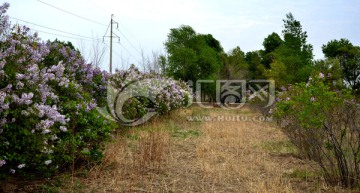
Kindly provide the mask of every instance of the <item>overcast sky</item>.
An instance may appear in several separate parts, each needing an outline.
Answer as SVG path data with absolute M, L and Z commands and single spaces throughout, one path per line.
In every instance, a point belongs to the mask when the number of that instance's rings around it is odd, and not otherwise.
M 141 62 L 141 51 L 148 55 L 154 52 L 164 52 L 164 43 L 171 28 L 178 28 L 181 24 L 190 25 L 197 33 L 211 34 L 218 39 L 226 52 L 238 45 L 245 52 L 262 49 L 262 41 L 274 31 L 280 35 L 283 27 L 283 20 L 287 12 L 292 12 L 296 20 L 300 21 L 304 29 L 308 34 L 308 42 L 314 46 L 314 54 L 316 59 L 324 58 L 320 47 L 333 39 L 347 38 L 355 45 L 360 45 L 360 1 L 354 0 L 309 0 L 295 1 L 289 0 L 285 1 L 275 0 L 188 0 L 40 0 L 7 0 L 10 4 L 9 14 L 13 23 L 25 24 L 35 31 L 39 31 L 40 37 L 44 40 L 54 40 L 57 36 L 59 40 L 70 41 L 81 50 L 90 50 L 92 42 L 88 37 L 103 39 L 112 14 L 114 14 L 114 18 L 119 24 L 119 29 L 113 30 L 120 38 L 120 43 L 114 38 L 114 46 L 113 63 L 116 68 L 127 68 L 128 64 Z M 101 68 L 108 70 L 108 51 Z M 87 19 L 83 19 L 62 11 L 51 6 L 59 8 Z M 48 28 L 65 31 L 72 34 L 66 34 Z M 109 38 L 105 38 L 105 47 L 109 45 Z M 34 24 L 27 23 L 16 19 L 30 22 Z M 45 26 L 46 28 L 34 25 L 35 24 Z M 76 34 L 81 36 L 70 35 Z

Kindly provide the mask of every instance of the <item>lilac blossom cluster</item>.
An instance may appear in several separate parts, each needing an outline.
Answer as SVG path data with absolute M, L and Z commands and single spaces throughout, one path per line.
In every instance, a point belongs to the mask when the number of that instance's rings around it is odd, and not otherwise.
M 171 78 L 165 77 L 157 74 L 145 73 L 140 72 L 136 67 L 132 66 L 127 70 L 123 70 L 117 71 L 111 78 L 111 85 L 116 88 L 120 91 L 128 87 L 135 87 L 129 92 L 133 92 L 138 96 L 142 96 L 146 97 L 151 100 L 153 107 L 157 113 L 162 114 L 168 113 L 172 110 L 183 107 L 187 106 L 192 100 L 192 96 L 188 85 L 180 81 L 176 81 Z

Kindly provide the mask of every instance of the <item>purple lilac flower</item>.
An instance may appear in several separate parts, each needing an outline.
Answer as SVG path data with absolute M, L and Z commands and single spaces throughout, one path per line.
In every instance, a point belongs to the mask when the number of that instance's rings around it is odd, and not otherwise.
M 6 110 L 10 108 L 9 105 L 9 103 L 6 103 L 4 104 L 0 107 L 4 110 Z
M 31 105 L 30 104 L 32 103 L 32 99 L 34 95 L 31 91 L 30 93 L 26 94 L 28 93 L 23 93 L 20 100 L 21 100 L 21 104 Z
M 66 132 L 67 130 L 68 129 L 64 126 L 60 126 L 60 128 L 59 128 L 62 132 Z
M 7 95 L 5 92 L 1 92 L 0 90 L 0 104 L 1 106 L 4 102 Z
M 25 75 L 23 74 L 21 74 L 17 73 L 16 75 L 16 79 L 19 80 L 20 80 L 24 79 Z
M 324 78 L 324 74 L 320 72 L 319 74 L 319 78 L 322 78 L 320 79 Z
M 48 119 L 46 120 L 41 120 L 40 123 L 37 124 L 36 127 L 38 129 L 46 130 L 50 128 L 50 127 L 54 125 L 54 121 Z M 44 134 L 46 134 L 45 132 Z
M 6 62 L 7 61 L 4 60 L 0 61 L 0 69 L 3 69 L 4 65 L 5 67 Z
M 57 108 L 54 104 L 52 107 L 48 105 L 43 105 L 35 104 L 34 106 L 39 112 L 39 117 L 41 117 L 45 116 L 49 118 L 50 119 L 46 120 L 49 124 L 50 122 L 52 123 L 51 126 L 56 122 L 63 124 L 66 124 L 69 120 L 70 119 L 66 119 L 66 117 L 58 112 Z M 45 127 L 48 128 L 50 127 Z M 47 125 L 46 123 L 45 125 Z
M 8 18 L 7 14 L 6 16 L 3 17 L 1 22 L 3 23 L 0 23 L 0 33 L 2 33 L 5 28 L 6 30 L 9 25 Z M 0 15 L 1 17 L 3 13 L 4 15 L 7 11 L 10 5 L 10 4 L 6 2 L 4 3 L 0 6 Z

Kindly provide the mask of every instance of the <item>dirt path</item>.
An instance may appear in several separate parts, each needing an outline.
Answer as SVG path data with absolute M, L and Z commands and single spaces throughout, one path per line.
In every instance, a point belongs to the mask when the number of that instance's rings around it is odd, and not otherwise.
M 303 182 L 296 182 L 296 179 L 291 181 L 290 177 L 296 169 L 306 171 L 305 169 L 310 169 L 306 162 L 294 157 L 294 151 L 287 139 L 278 128 L 271 126 L 275 124 L 267 122 L 261 121 L 261 115 L 253 113 L 246 108 L 239 112 L 234 112 L 223 110 L 210 111 L 208 115 L 213 120 L 200 123 L 199 131 L 203 134 L 196 138 L 175 142 L 176 146 L 172 148 L 173 155 L 172 166 L 168 169 L 171 175 L 170 179 L 177 179 L 173 184 L 171 189 L 177 192 L 300 192 L 308 190 L 314 190 L 318 187 L 307 187 L 312 185 L 309 178 Z
M 43 188 L 47 193 L 50 189 L 56 192 L 177 192 L 272 192 L 340 192 L 340 189 L 326 186 L 318 172 L 316 164 L 297 158 L 295 149 L 281 131 L 273 122 L 259 121 L 263 119 L 260 114 L 255 113 L 246 108 L 235 111 L 229 111 L 218 108 L 208 110 L 195 107 L 177 111 L 165 119 L 152 121 L 141 127 L 124 130 L 114 137 L 114 142 L 109 144 L 106 149 L 105 159 L 101 164 L 93 167 L 89 170 L 83 169 L 72 175 L 65 175 L 57 178 Z M 53 182 L 61 182 L 57 184 Z

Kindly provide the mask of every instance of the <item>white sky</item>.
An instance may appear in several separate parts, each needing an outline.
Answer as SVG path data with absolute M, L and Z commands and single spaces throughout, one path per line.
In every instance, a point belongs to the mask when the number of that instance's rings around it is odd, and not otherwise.
M 295 18 L 301 22 L 303 28 L 308 34 L 308 42 L 314 46 L 314 52 L 316 60 L 322 58 L 321 46 L 334 39 L 347 38 L 355 45 L 360 45 L 360 1 L 354 0 L 343 1 L 337 0 L 305 0 L 299 1 L 289 0 L 285 1 L 275 0 L 172 0 L 62 0 L 40 0 L 44 2 L 91 20 L 105 24 L 101 25 L 84 20 L 44 4 L 37 0 L 7 0 L 10 4 L 9 16 L 44 26 L 88 37 L 97 37 L 102 38 L 110 21 L 110 15 L 114 14 L 114 18 L 119 24 L 119 29 L 114 31 L 120 38 L 121 45 L 117 43 L 117 39 L 114 40 L 113 66 L 117 68 L 126 68 L 132 63 L 138 65 L 141 60 L 141 51 L 150 56 L 152 51 L 164 53 L 164 43 L 171 28 L 177 28 L 183 24 L 192 26 L 196 32 L 204 34 L 211 34 L 218 39 L 226 52 L 238 45 L 245 52 L 261 49 L 264 38 L 273 32 L 281 34 L 285 13 L 292 12 Z M 90 49 L 92 42 L 80 40 L 75 36 L 54 31 L 17 20 L 11 18 L 12 23 L 25 24 L 35 30 L 44 31 L 38 33 L 43 40 L 58 38 L 65 41 L 70 41 L 81 50 Z M 109 51 L 101 67 L 108 70 Z M 74 37 L 69 38 L 43 33 L 44 32 Z

